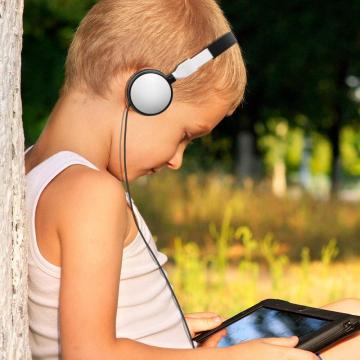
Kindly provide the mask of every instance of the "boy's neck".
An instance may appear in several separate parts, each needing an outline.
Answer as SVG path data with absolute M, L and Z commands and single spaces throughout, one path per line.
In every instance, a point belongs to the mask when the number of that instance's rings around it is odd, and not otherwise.
M 80 93 L 74 92 L 66 96 L 60 97 L 54 107 L 43 130 L 34 146 L 33 156 L 41 162 L 44 159 L 61 150 L 69 150 L 77 153 L 85 157 L 101 170 L 106 170 L 108 166 L 111 153 L 111 148 L 112 136 L 116 122 L 121 116 L 121 108 L 120 104 L 115 104 L 104 99 L 86 97 Z

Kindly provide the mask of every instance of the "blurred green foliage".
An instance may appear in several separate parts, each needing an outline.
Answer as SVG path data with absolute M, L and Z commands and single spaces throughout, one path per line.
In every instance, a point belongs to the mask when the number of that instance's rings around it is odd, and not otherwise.
M 259 140 L 259 145 L 264 154 L 264 161 L 268 170 L 272 169 L 277 162 L 285 162 L 287 169 L 289 172 L 298 170 L 302 160 L 304 143 L 304 131 L 298 127 L 294 127 L 290 128 L 288 122 L 285 118 L 278 117 L 276 118 L 271 118 L 264 124 L 258 124 L 257 129 Z
M 312 141 L 313 147 L 312 156 L 310 162 L 311 173 L 315 175 L 324 174 L 329 174 L 331 166 L 331 145 L 329 141 L 323 136 L 315 132 L 312 136 Z
M 174 239 L 173 257 L 174 265 L 166 264 L 174 288 L 186 312 L 209 311 L 217 312 L 225 317 L 229 317 L 245 309 L 266 298 L 278 298 L 297 303 L 318 307 L 341 298 L 360 296 L 360 287 L 357 278 L 360 273 L 360 264 L 358 259 L 345 263 L 334 263 L 339 250 L 335 239 L 331 240 L 321 247 L 321 259 L 317 261 L 312 260 L 308 247 L 304 247 L 301 252 L 301 260 L 298 264 L 290 261 L 280 242 L 269 236 L 262 238 L 255 238 L 249 229 L 245 227 L 236 228 L 229 222 L 230 218 L 227 214 L 221 227 L 227 229 L 225 233 L 221 230 L 217 230 L 214 240 L 215 250 L 209 252 L 194 241 L 184 242 L 179 236 Z M 235 260 L 232 254 L 236 247 L 241 249 Z M 222 252 L 216 251 L 222 247 Z M 224 243 L 224 236 L 228 239 Z
M 223 261 L 224 249 L 230 238 L 237 237 L 229 228 L 247 226 L 253 233 L 255 238 L 263 238 L 272 234 L 278 241 L 286 246 L 288 255 L 291 260 L 300 260 L 302 247 L 308 247 L 314 259 L 321 259 L 321 249 L 331 238 L 336 238 L 342 257 L 347 259 L 360 254 L 360 243 L 358 239 L 360 231 L 360 205 L 356 203 L 348 203 L 338 200 L 320 201 L 306 195 L 291 195 L 291 191 L 286 197 L 279 199 L 269 191 L 270 185 L 264 182 L 258 185 L 249 183 L 246 188 L 240 188 L 234 176 L 226 174 L 211 173 L 186 174 L 166 169 L 157 174 L 138 179 L 132 186 L 132 195 L 153 233 L 157 237 L 160 246 L 168 246 L 177 235 L 186 241 L 194 241 L 204 249 L 215 249 L 213 239 L 218 238 L 219 269 Z
M 319 1 L 315 3 L 305 0 L 271 5 L 262 0 L 255 3 L 247 0 L 222 0 L 220 4 L 233 27 L 241 46 L 248 72 L 248 84 L 244 102 L 231 118 L 220 123 L 211 135 L 197 142 L 188 152 L 188 168 L 195 169 L 199 168 L 207 170 L 216 166 L 225 171 L 234 171 L 237 156 L 236 139 L 239 131 L 246 130 L 258 136 L 256 128 L 260 125 L 270 132 L 264 134 L 265 138 L 256 142 L 265 153 L 265 163 L 268 168 L 276 157 L 284 158 L 290 172 L 296 171 L 301 161 L 302 134 L 314 134 L 315 145 L 311 168 L 314 173 L 331 173 L 333 157 L 337 156 L 338 136 L 342 128 L 348 125 L 352 128 L 359 120 L 359 104 L 354 96 L 354 90 L 344 83 L 347 76 L 359 77 L 360 67 L 359 23 L 354 15 L 360 12 L 360 2 L 352 0 L 345 6 L 339 2 Z M 63 81 L 66 52 L 72 37 L 81 19 L 96 1 L 92 0 L 26 0 L 24 14 L 24 36 L 22 58 L 22 90 L 24 127 L 26 146 L 34 143 L 39 135 L 54 104 Z M 341 146 L 344 168 L 347 174 L 356 176 L 359 172 L 355 159 L 356 151 L 355 138 L 346 129 Z M 289 130 L 282 140 L 273 127 L 284 118 Z
M 22 86 L 23 118 L 26 146 L 34 143 L 39 135 L 46 122 L 48 116 L 57 99 L 59 90 L 63 83 L 64 71 L 64 64 L 68 47 L 74 32 L 85 13 L 95 1 L 89 0 L 26 0 L 24 10 L 24 30 L 22 60 Z
M 360 128 L 345 127 L 342 131 L 341 142 L 342 160 L 342 164 L 345 171 L 349 174 L 353 176 L 360 176 Z

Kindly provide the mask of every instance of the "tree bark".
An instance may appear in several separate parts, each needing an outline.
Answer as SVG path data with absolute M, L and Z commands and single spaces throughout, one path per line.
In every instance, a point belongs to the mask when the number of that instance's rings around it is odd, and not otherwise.
M 272 190 L 273 194 L 279 197 L 281 197 L 285 196 L 287 190 L 286 171 L 286 167 L 284 161 L 279 161 L 277 162 L 276 162 L 273 169 L 272 186 Z
M 27 250 L 28 238 L 26 220 L 24 168 L 24 137 L 22 123 L 22 112 L 20 88 L 21 65 L 23 0 L 0 0 L 0 147 L 1 151 L 0 162 L 0 298 L 0 359 L 31 359 L 28 337 L 28 324 L 27 301 L 28 296 L 27 275 Z
M 343 103 L 345 102 L 347 90 L 345 83 L 345 78 L 347 74 L 349 65 L 347 60 L 343 59 L 335 65 L 335 72 L 336 76 L 335 81 L 335 89 L 332 105 L 332 123 L 329 130 L 329 138 L 332 145 L 332 153 L 331 176 L 331 194 L 334 198 L 337 196 L 340 186 L 341 165 L 340 160 L 340 134 L 343 124 Z

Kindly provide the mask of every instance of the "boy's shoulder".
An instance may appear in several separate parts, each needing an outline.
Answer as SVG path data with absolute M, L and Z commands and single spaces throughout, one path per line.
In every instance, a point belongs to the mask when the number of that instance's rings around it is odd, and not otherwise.
M 68 223 L 73 218 L 81 218 L 82 213 L 94 216 L 120 216 L 122 220 L 127 222 L 127 204 L 125 191 L 121 182 L 108 172 L 101 170 L 96 170 L 86 166 L 75 164 L 66 169 L 61 175 L 54 187 L 56 194 L 54 199 L 57 204 L 57 228 L 69 225 Z M 99 210 L 108 212 L 108 214 L 101 214 Z
M 73 164 L 63 171 L 58 178 L 58 182 L 57 186 L 63 197 L 63 199 L 67 199 L 69 200 L 74 199 L 87 201 L 87 199 L 91 198 L 92 194 L 111 193 L 116 197 L 119 197 L 126 201 L 125 192 L 122 183 L 107 171 L 101 170 L 96 170 L 80 164 Z

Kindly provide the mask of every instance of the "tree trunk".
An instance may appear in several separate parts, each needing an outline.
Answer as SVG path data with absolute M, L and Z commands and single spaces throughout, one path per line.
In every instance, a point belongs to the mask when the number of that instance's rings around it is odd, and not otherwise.
M 27 279 L 27 250 L 28 238 L 26 220 L 24 169 L 24 137 L 21 117 L 22 113 L 20 88 L 22 34 L 22 24 L 23 0 L 0 0 L 0 147 L 1 151 L 0 162 L 0 298 L 0 359 L 31 359 L 28 337 L 28 324 L 27 301 L 28 294 Z
M 340 139 L 341 123 L 342 117 L 340 107 L 336 105 L 334 108 L 333 119 L 333 123 L 329 131 L 329 137 L 332 147 L 331 177 L 331 195 L 336 197 L 338 193 L 340 185 L 340 175 L 341 171 L 340 158 Z
M 261 166 L 261 156 L 258 147 L 258 138 L 255 126 L 260 118 L 261 101 L 262 97 L 261 92 L 258 91 L 256 99 L 252 99 L 252 103 L 248 107 L 248 115 L 241 118 L 241 121 L 238 120 L 239 114 L 236 119 L 237 127 L 233 133 L 234 139 L 236 144 L 235 149 L 234 158 L 236 162 L 235 165 L 235 172 L 237 179 L 241 182 L 247 178 L 250 178 L 254 180 L 260 180 L 262 171 Z M 241 113 L 243 108 L 239 107 L 234 115 Z
M 284 161 L 279 161 L 277 162 L 276 162 L 273 169 L 272 186 L 272 190 L 273 194 L 279 197 L 283 197 L 286 193 L 287 189 L 286 174 L 286 167 Z
M 237 157 L 237 177 L 241 182 L 249 178 L 252 179 L 254 178 L 256 161 L 257 160 L 253 150 L 254 150 L 254 141 L 255 141 L 253 136 L 250 132 L 246 131 L 242 131 L 237 134 L 237 146 L 238 152 Z
M 335 89 L 332 105 L 332 123 L 329 132 L 329 138 L 332 145 L 332 156 L 331 179 L 331 193 L 333 197 L 336 197 L 340 187 L 341 164 L 340 161 L 340 133 L 342 128 L 344 115 L 343 112 L 343 105 L 347 96 L 347 89 L 345 83 L 345 78 L 347 74 L 349 66 L 347 60 L 343 59 L 335 65 L 336 67 Z

